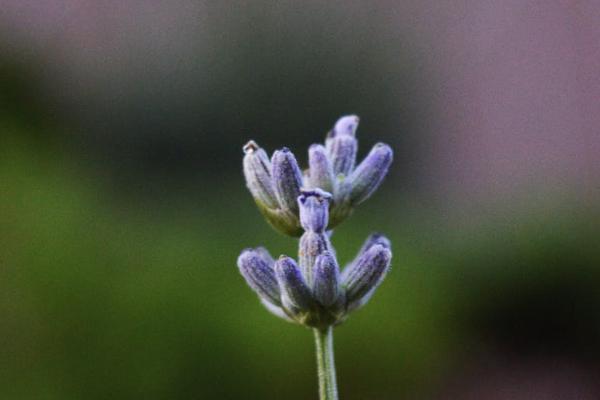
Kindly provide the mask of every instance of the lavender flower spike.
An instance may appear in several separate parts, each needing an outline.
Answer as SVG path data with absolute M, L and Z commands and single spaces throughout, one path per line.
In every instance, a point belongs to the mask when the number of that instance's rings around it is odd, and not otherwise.
M 237 262 L 240 272 L 250 287 L 258 294 L 261 299 L 278 306 L 281 305 L 280 296 L 280 291 L 273 267 L 265 256 L 264 249 L 260 250 L 248 249 L 243 251 L 239 257 Z
M 391 253 L 389 249 L 379 244 L 375 244 L 364 253 L 354 265 L 343 271 L 342 278 L 342 283 L 346 290 L 347 302 L 352 303 L 358 301 L 378 286 L 385 276 L 389 268 L 391 259 Z
M 302 174 L 294 156 L 289 149 L 284 147 L 283 149 L 274 152 L 272 159 L 272 173 L 275 191 L 279 204 L 282 209 L 291 211 L 297 213 L 298 209 L 297 199 L 300 194 L 300 189 L 302 185 Z
M 275 272 L 282 296 L 282 305 L 293 314 L 297 314 L 308 311 L 313 301 L 311 293 L 295 261 L 289 257 L 282 256 L 275 262 Z
M 331 230 L 352 213 L 355 206 L 367 199 L 375 191 L 386 175 L 393 158 L 391 147 L 378 143 L 356 169 L 357 140 L 355 136 L 359 121 L 358 116 L 350 115 L 339 119 L 327 136 L 325 146 L 316 143 L 309 148 L 309 168 L 303 175 L 293 154 L 286 148 L 275 151 L 270 161 L 266 153 L 251 140 L 244 148 L 244 173 L 249 190 L 266 219 L 276 230 L 291 236 L 300 236 L 298 250 L 298 265 L 291 257 L 281 256 L 276 262 L 265 248 L 244 250 L 238 259 L 239 270 L 251 288 L 257 293 L 264 306 L 276 316 L 313 329 L 316 344 L 320 400 L 338 400 L 338 396 L 333 351 L 333 328 L 344 321 L 352 311 L 367 303 L 390 269 L 391 256 L 390 241 L 381 234 L 373 234 L 368 237 L 355 258 L 341 273 L 330 238 Z
M 340 293 L 339 282 L 339 269 L 335 257 L 329 252 L 325 252 L 317 257 L 314 268 L 313 287 L 313 294 L 316 300 L 323 306 L 331 306 L 337 301 Z
M 350 194 L 350 202 L 353 206 L 359 204 L 368 198 L 377 188 L 387 173 L 393 159 L 393 151 L 388 145 L 378 142 L 367 156 L 350 176 L 349 179 L 351 187 Z

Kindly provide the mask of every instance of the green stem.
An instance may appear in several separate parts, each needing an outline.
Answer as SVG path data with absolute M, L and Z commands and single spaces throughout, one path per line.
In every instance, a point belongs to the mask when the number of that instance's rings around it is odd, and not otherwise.
M 331 327 L 321 330 L 315 328 L 314 331 L 316 347 L 319 387 L 320 400 L 338 400 L 338 396 L 336 378 L 333 345 L 333 327 Z

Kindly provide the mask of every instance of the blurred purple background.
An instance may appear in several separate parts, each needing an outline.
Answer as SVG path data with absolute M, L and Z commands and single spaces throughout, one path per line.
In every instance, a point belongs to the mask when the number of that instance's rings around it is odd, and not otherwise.
M 100 142 L 119 143 L 121 135 L 146 136 L 154 131 L 126 131 L 117 119 L 123 109 L 144 110 L 144 103 L 178 101 L 177 106 L 166 106 L 167 111 L 180 112 L 185 119 L 203 103 L 183 104 L 190 92 L 201 90 L 208 97 L 222 86 L 232 98 L 239 95 L 224 82 L 232 78 L 226 70 L 242 60 L 234 52 L 244 44 L 244 31 L 262 23 L 291 40 L 301 39 L 308 48 L 323 35 L 332 35 L 335 49 L 341 52 L 355 43 L 345 43 L 343 30 L 356 28 L 363 35 L 371 35 L 378 46 L 391 48 L 374 53 L 387 73 L 398 65 L 398 53 L 406 48 L 419 84 L 414 89 L 431 103 L 431 111 L 415 123 L 430 135 L 428 152 L 418 157 L 420 180 L 446 199 L 449 195 L 456 200 L 491 199 L 534 191 L 557 196 L 571 191 L 584 203 L 590 203 L 597 194 L 600 171 L 600 109 L 600 5 L 592 1 L 504 1 L 496 2 L 462 1 L 440 2 L 430 1 L 380 2 L 281 2 L 271 4 L 144 1 L 4 1 L 0 21 L 5 51 L 14 56 L 32 59 L 42 64 L 36 71 L 45 89 L 41 96 L 63 106 L 56 111 L 83 124 L 82 135 L 97 135 Z M 383 83 L 401 91 L 402 76 Z M 349 63 L 362 56 L 347 51 Z M 238 112 L 234 107 L 227 112 L 233 120 Z M 200 130 L 198 140 L 210 142 Z M 367 81 L 376 81 L 383 76 L 368 76 Z M 388 126 L 400 124 L 391 117 Z M 403 96 L 409 97 L 415 94 L 408 90 Z

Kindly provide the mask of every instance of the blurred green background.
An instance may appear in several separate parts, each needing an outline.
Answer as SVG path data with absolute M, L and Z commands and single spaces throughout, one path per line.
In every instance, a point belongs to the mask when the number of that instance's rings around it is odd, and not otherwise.
M 547 60 L 548 53 L 588 50 L 589 41 L 570 41 L 556 29 L 577 21 L 583 34 L 593 29 L 584 15 L 565 15 L 559 6 L 537 7 L 515 3 L 506 9 L 462 3 L 441 7 L 434 2 L 383 3 L 375 5 L 364 2 L 251 3 L 74 2 L 53 0 L 45 3 L 8 0 L 0 21 L 0 399 L 316 399 L 316 368 L 310 331 L 281 321 L 264 310 L 239 274 L 234 262 L 242 248 L 264 244 L 273 253 L 296 254 L 296 241 L 276 234 L 261 218 L 245 188 L 241 170 L 242 145 L 251 137 L 269 150 L 288 145 L 305 164 L 307 145 L 320 140 L 341 114 L 360 114 L 361 157 L 377 141 L 389 142 L 396 152 L 392 171 L 378 193 L 337 230 L 332 240 L 342 261 L 350 261 L 368 233 L 381 230 L 393 242 L 393 270 L 369 305 L 336 330 L 336 359 L 342 399 L 597 399 L 600 395 L 600 275 L 597 117 L 589 113 L 595 91 L 584 88 L 596 55 L 561 64 L 564 54 Z M 497 47 L 480 46 L 491 41 L 505 41 Z M 571 71 L 579 71 L 576 86 Z

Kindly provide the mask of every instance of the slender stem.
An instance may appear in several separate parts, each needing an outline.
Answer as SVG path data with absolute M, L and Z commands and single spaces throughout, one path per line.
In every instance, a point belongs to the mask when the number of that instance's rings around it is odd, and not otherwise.
M 319 388 L 320 400 L 338 400 L 338 395 L 337 388 L 333 344 L 333 327 L 331 327 L 321 330 L 315 328 L 314 331 L 316 347 L 317 364 L 318 370 Z

